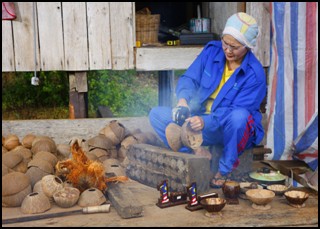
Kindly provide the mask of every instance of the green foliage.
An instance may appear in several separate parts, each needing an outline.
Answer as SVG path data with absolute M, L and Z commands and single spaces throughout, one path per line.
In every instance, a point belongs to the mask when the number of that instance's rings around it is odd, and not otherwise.
M 2 119 L 33 119 L 68 118 L 69 105 L 69 81 L 67 72 L 56 72 L 40 72 L 37 75 L 40 80 L 40 85 L 36 86 L 31 85 L 31 79 L 35 74 L 32 72 L 2 73 Z M 138 77 L 136 70 L 120 71 L 88 71 L 88 100 L 89 118 L 95 118 L 98 106 L 103 105 L 109 107 L 115 117 L 132 117 L 147 116 L 151 108 L 157 105 L 158 101 L 158 86 L 155 79 L 150 76 L 144 78 Z M 146 82 L 150 78 L 150 83 Z
M 89 103 L 89 114 L 96 110 L 99 105 L 108 106 L 115 117 L 129 117 L 146 116 L 152 107 L 157 105 L 158 95 L 156 90 L 149 85 L 141 86 L 143 82 L 139 81 L 136 71 L 132 70 L 125 71 L 92 71 L 88 73 L 89 95 L 88 93 Z
M 2 75 L 2 110 L 16 110 L 21 108 L 53 107 L 68 106 L 68 96 L 69 90 L 67 82 L 68 82 L 68 78 L 66 73 L 56 72 L 42 72 L 37 76 L 40 80 L 40 84 L 36 86 L 31 85 L 31 79 L 34 75 L 34 73 L 28 73 L 18 72 L 13 75 Z

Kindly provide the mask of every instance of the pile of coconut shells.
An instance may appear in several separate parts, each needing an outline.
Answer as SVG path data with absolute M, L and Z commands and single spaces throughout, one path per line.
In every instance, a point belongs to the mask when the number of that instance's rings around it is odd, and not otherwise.
M 50 209 L 54 204 L 62 208 L 66 208 L 71 207 L 77 204 L 82 207 L 95 206 L 105 203 L 107 200 L 104 194 L 99 190 L 93 187 L 81 192 L 72 186 L 68 181 L 64 180 L 56 174 L 55 167 L 58 161 L 66 160 L 72 157 L 71 150 L 71 146 L 75 140 L 80 141 L 77 137 L 71 138 L 69 144 L 56 144 L 52 137 L 48 136 L 39 136 L 32 133 L 25 135 L 21 140 L 14 134 L 11 133 L 6 135 L 2 135 L 2 207 L 20 207 L 22 213 L 29 214 L 41 213 Z M 130 131 L 122 124 L 116 120 L 112 120 L 93 137 L 89 139 L 80 139 L 82 149 L 90 160 L 100 161 L 104 166 L 107 172 L 111 167 L 109 163 L 121 165 L 116 169 L 123 168 L 121 175 L 125 175 L 125 168 L 127 164 L 127 160 L 126 153 L 131 145 L 141 143 L 149 144 L 157 146 L 164 146 L 160 140 L 154 133 L 148 132 L 144 133 L 138 129 Z

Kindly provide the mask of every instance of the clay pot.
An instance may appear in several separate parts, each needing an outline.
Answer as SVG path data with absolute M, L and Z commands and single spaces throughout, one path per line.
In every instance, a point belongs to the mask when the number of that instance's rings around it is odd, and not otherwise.
M 77 188 L 69 187 L 64 187 L 63 189 L 56 191 L 53 195 L 54 200 L 57 205 L 63 208 L 68 208 L 74 206 L 77 202 L 79 198 L 80 194 L 80 192 Z
M 26 175 L 20 172 L 11 172 L 2 177 L 2 206 L 5 207 L 16 207 L 21 206 L 21 204 L 24 199 L 32 190 L 29 177 Z
M 231 199 L 237 199 L 240 193 L 240 184 L 238 182 L 234 181 L 227 181 L 223 184 L 222 189 L 223 192 L 225 197 Z
M 106 198 L 103 193 L 99 189 L 95 188 L 91 188 L 82 192 L 78 201 L 78 205 L 82 207 L 94 206 L 98 206 L 106 202 Z
M 40 193 L 35 192 L 28 194 L 23 201 L 21 205 L 21 211 L 26 214 L 31 214 L 42 213 L 50 209 L 51 208 L 51 204 L 48 197 L 43 193 Z

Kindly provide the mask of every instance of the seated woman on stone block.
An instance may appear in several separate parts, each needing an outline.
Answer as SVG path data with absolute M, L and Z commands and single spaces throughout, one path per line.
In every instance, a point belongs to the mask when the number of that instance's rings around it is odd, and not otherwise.
M 263 67 L 252 51 L 255 46 L 259 30 L 256 20 L 248 14 L 240 12 L 233 15 L 228 19 L 222 34 L 221 41 L 210 41 L 186 71 L 179 79 L 176 88 L 176 94 L 178 101 L 176 107 L 185 107 L 190 109 L 191 115 L 187 120 L 193 130 L 202 132 L 203 139 L 202 146 L 208 146 L 215 145 L 224 147 L 219 162 L 219 169 L 211 181 L 211 187 L 220 187 L 231 173 L 239 164 L 239 157 L 245 150 L 259 144 L 264 136 L 264 131 L 261 123 L 262 117 L 260 110 L 260 105 L 266 94 L 266 76 Z M 170 139 L 166 138 L 165 132 L 168 125 L 174 122 L 172 111 L 176 110 L 169 107 L 154 107 L 149 114 L 150 122 L 156 132 L 168 147 Z M 206 155 L 211 159 L 211 153 L 202 147 L 197 150 L 193 150 L 183 146 L 177 151 Z

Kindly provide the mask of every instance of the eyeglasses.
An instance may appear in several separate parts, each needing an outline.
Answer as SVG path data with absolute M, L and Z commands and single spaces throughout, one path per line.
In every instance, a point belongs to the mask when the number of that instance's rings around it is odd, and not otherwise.
M 223 39 L 222 37 L 221 39 L 223 48 L 226 49 L 228 48 L 231 52 L 236 51 L 237 51 L 242 47 L 246 47 L 244 46 L 233 46 L 226 43 Z

